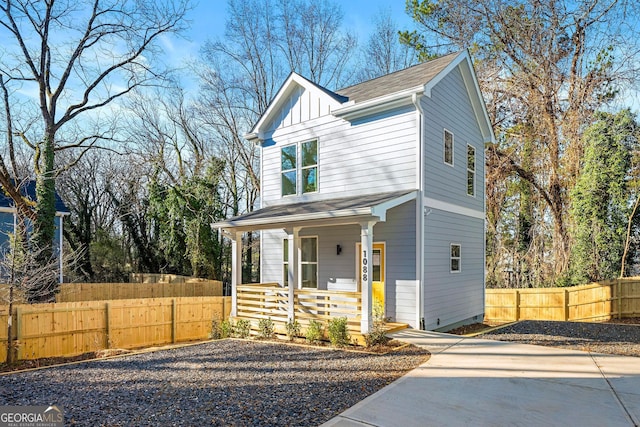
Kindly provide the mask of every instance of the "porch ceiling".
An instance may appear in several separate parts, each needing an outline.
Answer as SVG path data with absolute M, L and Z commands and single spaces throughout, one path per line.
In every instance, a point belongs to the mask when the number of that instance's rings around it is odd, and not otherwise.
M 370 220 L 385 221 L 387 210 L 417 198 L 417 190 L 397 192 L 383 193 L 353 197 L 313 201 L 282 205 L 270 206 L 220 222 L 212 224 L 212 227 L 220 229 L 239 231 L 286 228 L 299 226 L 304 227 L 357 223 Z

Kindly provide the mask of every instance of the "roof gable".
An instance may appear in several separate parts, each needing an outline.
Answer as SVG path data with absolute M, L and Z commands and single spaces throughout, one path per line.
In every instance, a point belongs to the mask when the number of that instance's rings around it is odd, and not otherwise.
M 334 93 L 323 87 L 312 82 L 293 71 L 279 90 L 267 109 L 253 128 L 245 137 L 250 140 L 263 139 L 262 135 L 266 132 L 312 119 L 331 114 L 332 110 L 338 108 L 347 100 L 344 96 Z
M 349 121 L 362 117 L 399 107 L 414 104 L 419 109 L 417 100 L 420 95 L 431 96 L 431 90 L 436 85 L 455 68 L 459 67 L 474 110 L 475 116 L 486 142 L 494 142 L 495 138 L 473 67 L 469 53 L 465 51 L 454 53 L 355 85 L 344 88 L 334 92 L 312 82 L 293 71 L 282 86 L 265 112 L 250 132 L 245 135 L 248 140 L 265 140 L 265 133 L 280 128 L 331 114 Z

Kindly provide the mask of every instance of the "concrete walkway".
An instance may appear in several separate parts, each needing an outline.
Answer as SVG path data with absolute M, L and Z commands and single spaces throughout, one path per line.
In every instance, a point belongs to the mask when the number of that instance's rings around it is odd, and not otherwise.
M 397 339 L 424 347 L 432 353 L 431 360 L 324 424 L 326 426 L 378 426 L 382 427 L 443 426 L 640 426 L 640 358 L 597 354 L 546 347 L 462 337 L 448 334 L 411 330 L 405 330 L 391 335 Z

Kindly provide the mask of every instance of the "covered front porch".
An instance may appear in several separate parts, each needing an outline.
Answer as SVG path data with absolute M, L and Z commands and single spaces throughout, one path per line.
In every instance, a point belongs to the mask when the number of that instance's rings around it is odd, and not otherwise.
M 232 317 L 253 320 L 269 318 L 281 329 L 289 321 L 298 321 L 304 328 L 312 319 L 325 323 L 332 318 L 347 317 L 351 332 L 355 335 L 361 335 L 369 332 L 373 325 L 373 293 L 374 273 L 380 275 L 380 269 L 374 271 L 374 254 L 379 258 L 379 253 L 374 252 L 374 225 L 387 220 L 387 211 L 416 198 L 415 190 L 338 199 L 317 201 L 267 207 L 214 225 L 214 227 L 224 230 L 232 242 Z M 359 230 L 359 239 L 352 242 L 357 254 L 351 253 L 355 276 L 343 290 L 338 281 L 332 289 L 318 289 L 318 263 L 308 262 L 304 230 L 324 230 L 331 226 L 333 230 L 347 225 L 352 229 L 357 226 Z M 284 260 L 276 267 L 284 269 L 281 282 L 271 282 L 259 284 L 242 284 L 241 275 L 242 234 L 249 231 L 282 230 Z M 398 324 L 388 323 L 388 328 L 398 328 Z M 341 249 L 339 245 L 332 248 L 340 254 Z

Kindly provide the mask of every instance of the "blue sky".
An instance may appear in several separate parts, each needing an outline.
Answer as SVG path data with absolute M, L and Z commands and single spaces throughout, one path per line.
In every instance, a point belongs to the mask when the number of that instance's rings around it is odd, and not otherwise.
M 198 56 L 200 47 L 209 39 L 213 39 L 224 36 L 224 28 L 227 17 L 227 0 L 199 0 L 198 4 L 188 15 L 190 29 L 183 34 L 186 40 L 173 38 L 169 40 L 165 39 L 165 48 L 174 65 L 178 63 Z M 382 10 L 387 10 L 391 12 L 391 16 L 402 29 L 409 29 L 412 25 L 412 21 L 405 11 L 405 0 L 333 0 L 342 7 L 344 15 L 343 24 L 345 28 L 354 32 L 358 37 L 359 43 L 365 43 L 373 28 L 374 17 Z

